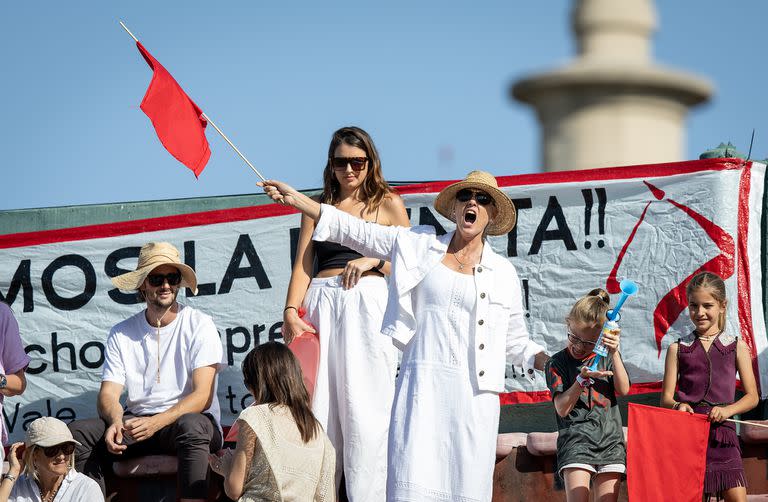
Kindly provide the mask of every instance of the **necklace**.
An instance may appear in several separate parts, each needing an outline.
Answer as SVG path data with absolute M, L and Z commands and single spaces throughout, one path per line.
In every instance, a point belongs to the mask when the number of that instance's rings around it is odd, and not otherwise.
M 715 333 L 717 334 L 706 336 L 702 335 L 698 335 L 698 339 L 701 341 L 709 342 L 717 338 L 722 332 Z
M 42 498 L 42 502 L 52 502 L 55 498 L 61 486 L 62 480 L 63 482 L 63 477 L 59 479 L 58 479 L 51 491 L 50 491 L 46 497 Z
M 173 306 L 173 302 L 163 314 L 163 315 L 158 318 L 156 322 L 156 329 L 157 351 L 157 369 L 156 382 L 160 384 L 160 364 L 161 360 L 160 353 L 160 336 L 161 322 L 164 317 L 170 310 Z
M 465 267 L 469 265 L 470 267 L 474 265 L 470 264 L 460 261 L 457 256 L 457 252 L 456 250 L 450 251 L 450 245 L 448 251 L 453 254 L 452 255 L 455 260 L 458 264 L 459 271 L 462 271 Z
M 466 263 L 462 263 L 457 257 L 456 253 L 454 251 L 453 256 L 454 258 L 458 264 L 458 267 L 461 272 L 464 268 Z

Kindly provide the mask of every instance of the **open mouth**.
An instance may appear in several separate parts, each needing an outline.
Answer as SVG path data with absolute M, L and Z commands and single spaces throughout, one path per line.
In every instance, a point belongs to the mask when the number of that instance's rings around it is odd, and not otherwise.
M 475 222 L 477 218 L 477 214 L 472 210 L 469 210 L 465 212 L 464 219 L 466 222 L 471 224 Z

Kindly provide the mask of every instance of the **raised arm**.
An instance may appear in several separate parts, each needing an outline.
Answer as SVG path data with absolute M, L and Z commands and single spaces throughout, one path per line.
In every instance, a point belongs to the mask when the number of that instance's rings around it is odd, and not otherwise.
M 297 209 L 316 222 L 316 226 L 313 238 L 320 241 L 329 241 L 341 244 L 357 251 L 365 256 L 388 260 L 400 228 L 381 225 L 365 221 L 326 204 L 322 205 L 282 182 L 270 180 L 258 183 L 273 200 L 280 201 Z
M 315 222 L 320 219 L 320 203 L 303 194 L 287 184 L 276 180 L 265 180 L 256 184 L 263 188 L 266 194 L 276 202 L 288 205 L 298 210 Z

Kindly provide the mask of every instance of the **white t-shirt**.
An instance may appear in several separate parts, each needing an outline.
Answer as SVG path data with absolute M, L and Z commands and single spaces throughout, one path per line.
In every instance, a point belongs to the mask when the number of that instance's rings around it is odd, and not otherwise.
M 106 343 L 102 380 L 117 383 L 127 388 L 126 413 L 134 415 L 148 415 L 160 413 L 170 408 L 192 392 L 192 373 L 195 369 L 216 364 L 218 373 L 225 365 L 222 343 L 211 317 L 197 310 L 180 304 L 178 314 L 173 322 L 159 329 L 160 334 L 158 343 L 157 329 L 147 322 L 144 310 L 113 327 Z M 211 405 L 205 412 L 211 414 L 218 424 L 220 417 L 220 408 L 216 392 L 218 379 L 214 379 L 214 395 Z M 158 348 L 160 353 L 158 371 Z
M 97 482 L 83 474 L 70 469 L 62 482 L 61 486 L 54 499 L 54 502 L 80 502 L 84 501 L 93 502 L 104 502 L 104 497 Z M 41 497 L 40 490 L 36 482 L 32 478 L 25 475 L 20 475 L 13 487 L 8 502 L 41 502 Z

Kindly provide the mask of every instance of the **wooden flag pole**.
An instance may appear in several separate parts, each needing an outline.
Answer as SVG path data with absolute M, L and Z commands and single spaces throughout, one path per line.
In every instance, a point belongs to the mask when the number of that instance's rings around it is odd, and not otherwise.
M 757 423 L 753 422 L 734 419 L 726 419 L 726 421 L 728 421 L 736 423 L 759 427 L 768 428 L 768 425 L 766 424 Z
M 217 125 L 204 113 L 202 113 L 202 117 L 212 126 L 234 150 L 240 157 L 263 182 L 267 180 L 239 150 Z M 119 23 L 124 29 L 133 39 L 137 44 L 139 41 L 121 20 Z

